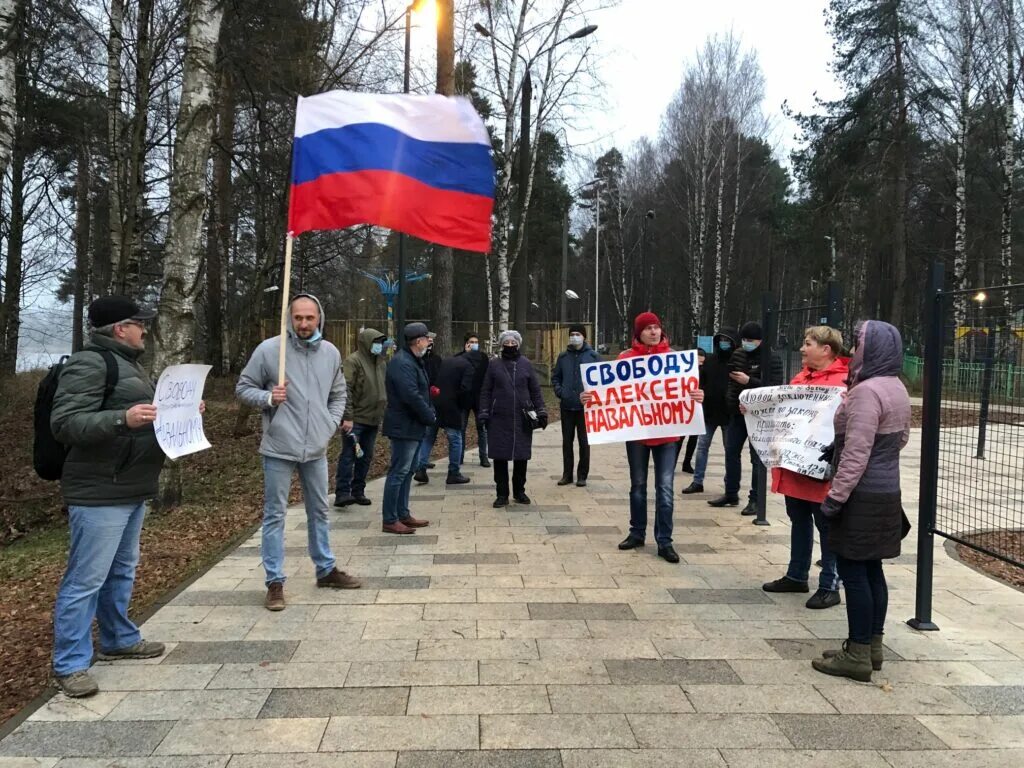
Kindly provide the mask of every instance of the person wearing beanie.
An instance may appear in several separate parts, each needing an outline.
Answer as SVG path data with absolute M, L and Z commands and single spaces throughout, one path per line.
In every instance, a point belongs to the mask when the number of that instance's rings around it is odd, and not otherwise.
M 680 492 L 685 495 L 704 493 L 704 484 L 709 454 L 716 431 L 720 431 L 724 445 L 727 427 L 730 421 L 730 416 L 727 408 L 726 397 L 729 384 L 729 365 L 734 352 L 740 347 L 739 334 L 734 328 L 722 328 L 713 337 L 713 354 L 706 356 L 700 375 L 701 388 L 705 393 L 703 408 L 706 433 L 698 437 L 695 465 L 693 469 L 693 481 Z
M 584 389 L 581 371 L 581 364 L 600 362 L 600 355 L 586 342 L 586 328 L 579 323 L 569 327 L 568 348 L 558 356 L 551 379 L 555 394 L 559 398 L 562 435 L 563 473 L 557 485 L 564 486 L 573 483 L 574 449 L 574 437 L 579 443 L 579 463 L 576 469 L 576 486 L 582 487 L 586 486 L 590 465 L 590 451 L 585 427 L 584 408 L 581 398 Z
M 530 504 L 531 500 L 525 493 L 527 466 L 532 454 L 532 440 L 534 424 L 546 429 L 548 418 L 539 382 L 530 360 L 521 354 L 522 335 L 513 330 L 506 330 L 500 334 L 501 354 L 489 362 L 481 390 L 479 417 L 487 432 L 489 455 L 493 464 L 496 493 L 495 508 L 508 506 L 510 494 L 518 504 Z M 514 464 L 510 490 L 509 462 Z
M 620 550 L 629 550 L 645 546 L 647 523 L 647 491 L 649 467 L 652 459 L 654 464 L 656 494 L 654 532 L 659 556 L 671 563 L 678 563 L 680 559 L 672 545 L 674 498 L 674 473 L 680 438 L 671 437 L 626 442 L 626 452 L 630 473 L 630 528 L 628 536 L 618 545 Z M 671 348 L 657 315 L 651 312 L 643 312 L 634 320 L 634 337 L 632 347 L 619 355 L 619 359 L 669 352 Z M 703 402 L 704 392 L 699 389 L 690 395 L 697 402 Z M 586 393 L 583 398 L 586 405 L 590 402 L 593 393 Z
M 734 351 L 729 362 L 729 382 L 726 394 L 726 404 L 729 422 L 725 432 L 726 469 L 725 494 L 707 503 L 714 507 L 738 506 L 742 475 L 742 448 L 748 437 L 745 419 L 739 410 L 739 396 L 743 391 L 764 386 L 774 386 L 783 384 L 783 371 L 781 359 L 776 353 L 771 353 L 769 371 L 762 371 L 762 354 L 760 346 L 764 337 L 760 323 L 751 321 L 744 324 L 740 330 L 740 349 Z M 756 506 L 760 485 L 764 480 L 763 464 L 751 445 L 749 449 L 752 480 L 747 504 L 740 513 L 745 516 L 757 515 Z
M 472 412 L 475 421 L 478 441 L 478 450 L 480 466 L 486 468 L 492 467 L 488 457 L 487 434 L 479 418 L 479 407 L 483 381 L 488 365 L 488 356 L 481 351 L 480 336 L 474 330 L 466 333 L 464 340 L 463 351 L 455 357 L 464 357 L 469 360 L 473 370 L 472 388 L 469 400 L 469 405 L 464 414 L 462 430 L 462 459 L 460 463 L 464 463 L 466 440 L 470 412 Z

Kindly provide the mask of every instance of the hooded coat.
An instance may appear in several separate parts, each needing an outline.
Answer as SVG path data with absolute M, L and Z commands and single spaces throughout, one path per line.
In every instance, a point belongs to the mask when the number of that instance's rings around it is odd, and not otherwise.
M 240 375 L 236 388 L 236 395 L 241 402 L 262 412 L 263 435 L 259 451 L 264 456 L 303 463 L 319 459 L 325 455 L 328 444 L 340 425 L 346 407 L 347 393 L 340 352 L 335 346 L 321 337 L 314 340 L 303 340 L 294 332 L 290 316 L 285 337 L 277 336 L 263 341 L 256 349 Z M 288 398 L 278 406 L 271 405 L 270 395 L 278 380 L 279 351 L 282 343 L 287 344 L 285 371 Z M 318 298 L 308 294 L 298 294 L 292 301 L 304 298 L 312 300 L 318 307 L 320 316 L 319 329 L 321 334 L 326 320 Z
M 705 394 L 703 409 L 705 424 L 708 428 L 726 426 L 730 419 L 726 397 L 730 382 L 729 375 L 729 362 L 741 343 L 737 332 L 730 328 L 724 328 L 713 336 L 713 352 L 705 356 L 705 361 L 701 369 L 700 385 Z M 721 350 L 718 344 L 722 341 L 730 341 L 733 349 L 727 351 Z
M 385 378 L 387 365 L 383 355 L 374 355 L 371 350 L 373 343 L 385 340 L 385 335 L 375 329 L 367 328 L 358 335 L 356 351 L 349 355 L 344 362 L 344 372 L 348 390 L 348 396 L 343 420 L 375 427 L 379 425 L 383 417 L 386 406 Z
M 532 456 L 532 431 L 526 428 L 522 410 L 535 410 L 546 418 L 546 410 L 539 382 L 528 358 L 521 356 L 513 360 L 498 356 L 490 361 L 485 376 L 480 401 L 479 419 L 488 422 L 488 453 L 490 458 L 503 461 L 529 460 Z
M 601 357 L 585 340 L 583 344 L 579 349 L 570 346 L 558 355 L 551 378 L 555 395 L 560 399 L 560 409 L 567 411 L 584 411 L 580 396 L 584 389 L 581 372 L 581 364 L 601 362 Z
M 871 560 L 898 557 L 904 532 L 904 518 L 901 501 L 899 454 L 909 440 L 911 411 L 909 396 L 899 376 L 902 365 L 902 342 L 898 330 L 887 323 L 872 320 L 864 323 L 856 332 L 857 347 L 850 365 L 848 396 L 835 415 L 835 472 L 826 505 L 839 506 L 840 510 L 829 526 L 829 546 L 839 555 L 851 560 Z

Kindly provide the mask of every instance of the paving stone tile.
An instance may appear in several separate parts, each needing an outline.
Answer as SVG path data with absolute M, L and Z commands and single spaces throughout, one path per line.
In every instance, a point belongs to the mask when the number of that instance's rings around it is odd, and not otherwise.
M 666 638 L 690 638 L 703 639 L 704 635 L 693 622 L 675 621 L 633 621 L 629 622 L 597 620 L 589 620 L 585 623 L 594 639 L 616 639 L 639 638 L 645 639 Z
M 405 715 L 410 690 L 404 687 L 350 688 L 333 688 L 279 688 L 269 692 L 269 696 L 258 714 L 258 718 L 304 718 L 329 717 L 357 713 L 361 715 Z
M 487 714 L 526 714 L 551 712 L 547 691 L 543 685 L 514 685 L 498 686 L 482 685 L 478 686 L 452 686 L 416 687 L 411 690 L 408 705 L 408 715 L 464 714 L 468 715 Z
M 431 587 L 441 589 L 520 589 L 524 587 L 523 577 L 518 575 L 498 576 L 456 575 L 440 575 L 431 577 Z
M 193 719 L 200 720 L 235 719 L 251 719 L 256 717 L 270 693 L 269 689 L 253 689 L 249 690 L 215 690 L 153 691 L 129 693 L 107 717 L 107 721 L 136 721 Z
M 547 533 L 553 535 L 607 535 L 618 536 L 623 534 L 622 528 L 615 526 L 564 526 L 550 525 L 546 527 Z
M 477 635 L 481 638 L 494 638 L 509 639 L 522 638 L 527 639 L 534 638 L 561 639 L 584 638 L 590 637 L 590 631 L 586 622 L 582 620 L 550 620 L 533 619 L 524 621 L 504 620 L 481 620 L 477 622 Z M 622 622 L 613 622 L 617 625 L 622 625 Z
M 461 604 L 429 604 L 424 606 L 423 619 L 427 621 L 465 621 L 488 620 L 525 620 L 531 617 L 526 603 L 463 603 Z
M 397 768 L 562 768 L 559 753 L 555 750 L 476 750 L 474 751 L 435 751 L 431 752 L 409 751 L 401 752 L 398 757 Z
M 175 623 L 168 622 L 164 623 L 146 624 L 144 632 L 146 639 L 165 643 L 194 642 L 219 642 L 242 641 L 255 623 L 255 617 L 244 620 L 239 619 L 227 620 L 221 619 L 196 623 L 187 622 Z
M 671 713 L 687 713 L 695 711 L 679 686 L 675 685 L 549 685 L 548 690 L 552 711 L 556 713 L 592 714 Z
M 899 715 L 829 715 L 777 714 L 770 717 L 797 749 L 847 750 L 896 749 L 906 750 L 943 749 L 947 746 L 914 717 Z
M 884 751 L 880 753 L 892 768 L 1006 768 L 1010 766 L 1024 764 L 1024 749 L 967 749 L 965 750 L 931 751 Z
M 660 659 L 661 656 L 650 639 L 636 638 L 624 638 L 620 639 L 542 639 L 537 641 L 541 659 Z
M 479 682 L 477 662 L 460 660 L 444 661 L 357 662 L 352 665 L 345 683 L 346 687 L 376 687 L 446 685 L 475 685 Z
M 416 659 L 417 639 L 359 640 L 321 639 L 301 640 L 292 658 L 292 662 L 327 662 L 410 660 Z
M 494 553 L 478 552 L 475 553 L 434 554 L 433 559 L 434 565 L 451 564 L 509 564 L 513 565 L 518 563 L 518 557 L 513 553 Z
M 460 659 L 472 660 L 493 659 L 525 660 L 538 659 L 537 641 L 530 639 L 447 639 L 441 640 L 428 639 L 419 641 L 419 648 L 414 657 L 418 660 L 437 660 Z
M 408 576 L 400 577 L 396 576 L 376 577 L 369 577 L 359 576 L 363 589 L 374 589 L 415 590 L 428 589 L 431 585 L 431 580 L 429 576 Z
M 980 714 L 993 715 L 1024 715 L 1024 684 L 1014 686 L 957 686 L 949 689 L 954 693 L 969 704 Z
M 779 658 L 778 654 L 766 641 L 757 638 L 741 639 L 734 638 L 696 639 L 674 639 L 658 638 L 652 641 L 663 658 L 696 659 L 756 659 L 775 660 Z
M 639 588 L 625 588 L 618 587 L 610 589 L 596 589 L 576 588 L 572 590 L 576 601 L 580 603 L 597 603 L 624 602 L 631 605 L 648 604 L 672 604 L 673 600 L 667 589 L 659 587 Z
M 37 755 L 52 757 L 76 756 L 87 757 L 149 756 L 171 729 L 172 724 L 165 722 L 102 722 L 37 722 L 25 723 L 0 742 L 0 756 L 14 756 L 31 757 Z
M 840 646 L 833 640 L 811 639 L 766 639 L 765 642 L 772 647 L 781 658 L 792 660 L 808 660 L 820 658 L 825 650 L 835 649 Z M 883 645 L 883 660 L 888 661 L 899 661 L 903 658 L 886 645 Z
M 604 662 L 612 682 L 618 684 L 671 684 L 704 683 L 739 684 L 740 680 L 727 662 L 720 660 L 688 660 L 682 659 L 660 660 L 641 660 L 608 660 Z
M 53 768 L 60 758 L 8 757 L 4 757 L 0 756 L 0 768 Z
M 124 757 L 116 758 L 64 758 L 57 764 L 58 768 L 224 768 L 232 757 L 228 755 L 204 755 L 198 756 Z M 13 766 L 7 766 L 0 757 L 0 768 L 16 768 Z
M 1017 685 L 1024 679 L 1024 661 L 998 662 L 987 662 L 975 661 L 970 664 L 989 679 L 989 683 L 977 683 L 982 684 Z M 976 684 L 971 681 L 963 681 L 964 685 Z
M 630 605 L 625 603 L 528 603 L 529 619 L 564 620 L 597 619 L 622 621 L 636 619 L 636 615 Z
M 912 684 L 889 685 L 883 689 L 880 685 L 866 686 L 853 686 L 841 683 L 824 683 L 815 687 L 841 714 L 880 714 L 941 715 L 974 714 L 977 710 L 947 687 Z
M 525 603 L 532 604 L 547 603 L 562 604 L 575 602 L 576 598 L 572 589 L 565 588 L 543 589 L 534 589 L 521 588 L 517 589 L 478 589 L 476 592 L 479 603 Z
M 573 661 L 558 660 L 520 661 L 495 660 L 479 662 L 480 685 L 495 685 L 512 684 L 516 685 L 533 684 L 606 684 L 611 682 L 605 666 L 602 662 L 593 660 Z
M 352 752 L 343 753 L 294 753 L 278 755 L 232 755 L 230 764 L 232 768 L 394 768 L 398 753 L 391 751 Z
M 634 748 L 637 743 L 624 715 L 593 714 L 587 715 L 554 714 L 550 715 L 480 715 L 480 748 L 485 749 L 549 749 L 582 747 L 599 748 Z
M 886 646 L 906 660 L 925 660 L 938 661 L 942 660 L 981 661 L 1014 661 L 1018 659 L 1011 652 L 996 644 L 985 640 L 977 640 L 967 641 L 928 637 L 913 637 L 903 636 L 897 637 L 886 635 Z
M 166 664 L 205 664 L 235 662 L 286 662 L 291 658 L 299 644 L 297 641 L 228 641 L 224 642 L 181 642 L 167 655 Z
M 291 718 L 287 719 L 238 720 L 194 720 L 177 722 L 157 749 L 156 754 L 176 755 L 187 754 L 254 754 L 304 752 L 316 752 L 321 742 L 328 722 L 327 718 Z
M 770 748 L 784 748 L 790 746 L 790 742 L 775 724 L 766 715 L 752 714 L 735 715 L 727 714 L 641 714 L 627 716 L 640 747 L 657 748 L 665 744 L 667 734 L 671 734 L 673 746 L 685 748 L 721 748 L 725 747 Z
M 761 590 L 749 589 L 668 589 L 670 594 L 677 604 L 735 604 L 739 605 L 754 604 L 771 604 L 772 602 L 768 595 Z
M 305 640 L 329 637 L 333 640 L 358 640 L 362 637 L 365 625 L 361 622 L 288 621 L 275 617 L 255 622 L 245 636 L 246 641 L 261 640 Z
M 401 750 L 446 750 L 477 749 L 479 745 L 479 731 L 477 716 L 447 715 L 428 716 L 416 715 L 412 716 L 339 716 L 331 718 L 320 748 L 322 752 L 357 750 L 369 750 L 382 745 Z
M 751 606 L 732 606 L 725 604 L 639 604 L 633 607 L 633 611 L 639 621 L 653 621 L 662 622 L 708 620 L 737 620 L 741 618 L 737 611 L 745 611 Z
M 561 752 L 563 768 L 679 768 L 683 766 L 687 768 L 726 768 L 726 764 L 717 750 L 648 749 L 637 749 L 633 750 L 615 749 L 588 750 L 584 749 L 568 749 Z
M 359 539 L 358 546 L 363 547 L 383 547 L 406 546 L 423 546 L 436 545 L 438 542 L 438 536 L 434 535 L 424 535 L 418 533 L 412 536 L 385 535 L 364 537 Z
M 785 637 L 789 639 L 814 639 L 815 635 L 811 634 L 799 621 L 745 620 L 733 621 L 697 621 L 697 627 L 704 636 L 710 639 L 715 638 L 758 638 L 763 639 Z M 847 625 L 844 619 L 842 637 L 845 638 L 847 633 Z
M 864 750 L 836 751 L 747 749 L 722 749 L 721 753 L 730 768 L 820 768 L 825 765 L 831 768 L 892 768 L 878 752 Z M 940 754 L 933 751 L 925 754 L 933 755 Z
M 147 629 L 153 624 L 161 623 L 200 622 L 211 612 L 213 606 L 164 605 L 144 623 Z
M 968 716 L 922 716 L 917 719 L 951 749 L 1024 749 L 1024 716 L 992 716 L 988 715 Z
M 373 640 L 408 639 L 412 640 L 427 639 L 472 639 L 477 637 L 477 622 L 471 621 L 417 621 L 403 622 L 377 621 L 367 622 L 361 636 L 364 641 Z
M 186 590 L 174 598 L 171 602 L 170 606 L 211 606 L 234 605 L 262 605 L 266 594 L 265 590 L 258 591 L 252 590 L 208 590 Z
M 811 714 L 834 713 L 833 707 L 811 685 L 757 685 L 683 684 L 682 689 L 697 712 L 737 714 L 750 713 L 806 713 Z
M 220 668 L 220 664 L 183 664 L 136 665 L 120 663 L 108 665 L 94 665 L 90 672 L 100 687 L 102 691 L 155 691 L 205 688 Z
M 68 722 L 72 721 L 85 722 L 102 720 L 123 700 L 127 693 L 114 691 L 100 691 L 99 693 L 87 698 L 74 699 L 58 693 L 28 717 L 28 722 Z
M 383 591 L 378 593 L 376 604 L 380 605 L 389 604 L 444 604 L 477 603 L 479 590 L 473 589 L 442 589 L 433 588 L 425 590 L 405 590 Z
M 332 530 L 364 530 L 376 525 L 378 522 L 377 518 L 370 520 L 333 520 L 328 527 Z M 306 524 L 299 522 L 295 528 L 305 530 Z
M 277 662 L 225 663 L 207 687 L 211 689 L 253 688 L 262 689 L 298 687 L 340 687 L 344 685 L 350 666 L 348 662 L 328 662 L 306 663 Z
M 404 604 L 402 605 L 323 605 L 318 612 L 314 620 L 316 622 L 358 622 L 381 621 L 417 621 L 423 618 L 424 606 L 414 604 Z
M 716 520 L 708 518 L 692 517 L 677 517 L 675 520 L 675 527 L 719 527 L 719 524 Z

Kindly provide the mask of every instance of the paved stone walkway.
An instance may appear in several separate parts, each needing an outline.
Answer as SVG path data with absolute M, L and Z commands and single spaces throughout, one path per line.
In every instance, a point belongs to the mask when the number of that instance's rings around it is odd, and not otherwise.
M 812 671 L 809 660 L 846 635 L 844 609 L 809 612 L 801 595 L 766 595 L 758 586 L 782 573 L 788 558 L 788 527 L 779 498 L 771 499 L 769 528 L 754 527 L 735 510 L 712 510 L 699 498 L 677 499 L 675 541 L 684 563 L 672 566 L 656 558 L 654 548 L 622 554 L 615 546 L 626 530 L 628 476 L 622 446 L 596 448 L 589 488 L 556 488 L 560 464 L 557 429 L 540 435 L 528 481 L 535 504 L 493 511 L 489 472 L 470 467 L 473 484 L 449 491 L 438 479 L 414 491 L 414 515 L 431 519 L 431 527 L 407 538 L 380 534 L 378 506 L 333 512 L 333 547 L 343 567 L 364 579 L 365 589 L 342 593 L 315 589 L 301 511 L 289 512 L 287 611 L 265 612 L 257 534 L 146 622 L 145 636 L 170 643 L 168 655 L 156 661 L 99 665 L 95 670 L 104 693 L 79 703 L 56 696 L 0 744 L 0 767 L 114 768 L 287 768 L 467 768 L 679 766 L 881 768 L 1024 765 L 1024 595 L 958 564 L 936 545 L 935 616 L 941 632 L 918 635 L 903 623 L 912 613 L 915 571 L 912 550 L 887 567 L 891 590 L 886 666 L 871 685 L 828 678 Z M 906 491 L 916 498 L 917 462 L 915 448 L 905 454 Z M 714 490 L 722 471 L 721 455 L 712 458 L 708 486 Z M 368 490 L 379 501 L 382 483 L 377 480 Z

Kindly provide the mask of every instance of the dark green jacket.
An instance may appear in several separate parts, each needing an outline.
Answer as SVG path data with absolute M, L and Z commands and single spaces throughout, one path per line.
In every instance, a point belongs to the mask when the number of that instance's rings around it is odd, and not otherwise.
M 387 363 L 383 355 L 373 355 L 370 348 L 374 342 L 385 338 L 384 334 L 372 328 L 366 328 L 359 335 L 357 342 L 357 349 L 344 360 L 344 375 L 346 380 L 348 395 L 343 420 L 365 425 L 379 426 L 384 415 L 386 404 L 386 394 L 385 381 Z
M 164 455 L 157 442 L 152 423 L 131 431 L 126 427 L 126 411 L 134 405 L 154 402 L 154 385 L 138 361 L 141 352 L 105 336 L 94 334 L 84 350 L 72 356 L 63 370 L 54 400 L 50 423 L 55 437 L 70 448 L 64 467 L 61 484 L 64 501 L 67 505 L 98 506 L 137 504 L 157 495 L 159 474 L 164 462 Z M 103 404 L 106 381 L 106 364 L 96 348 L 108 349 L 115 354 L 119 376 L 115 389 Z

